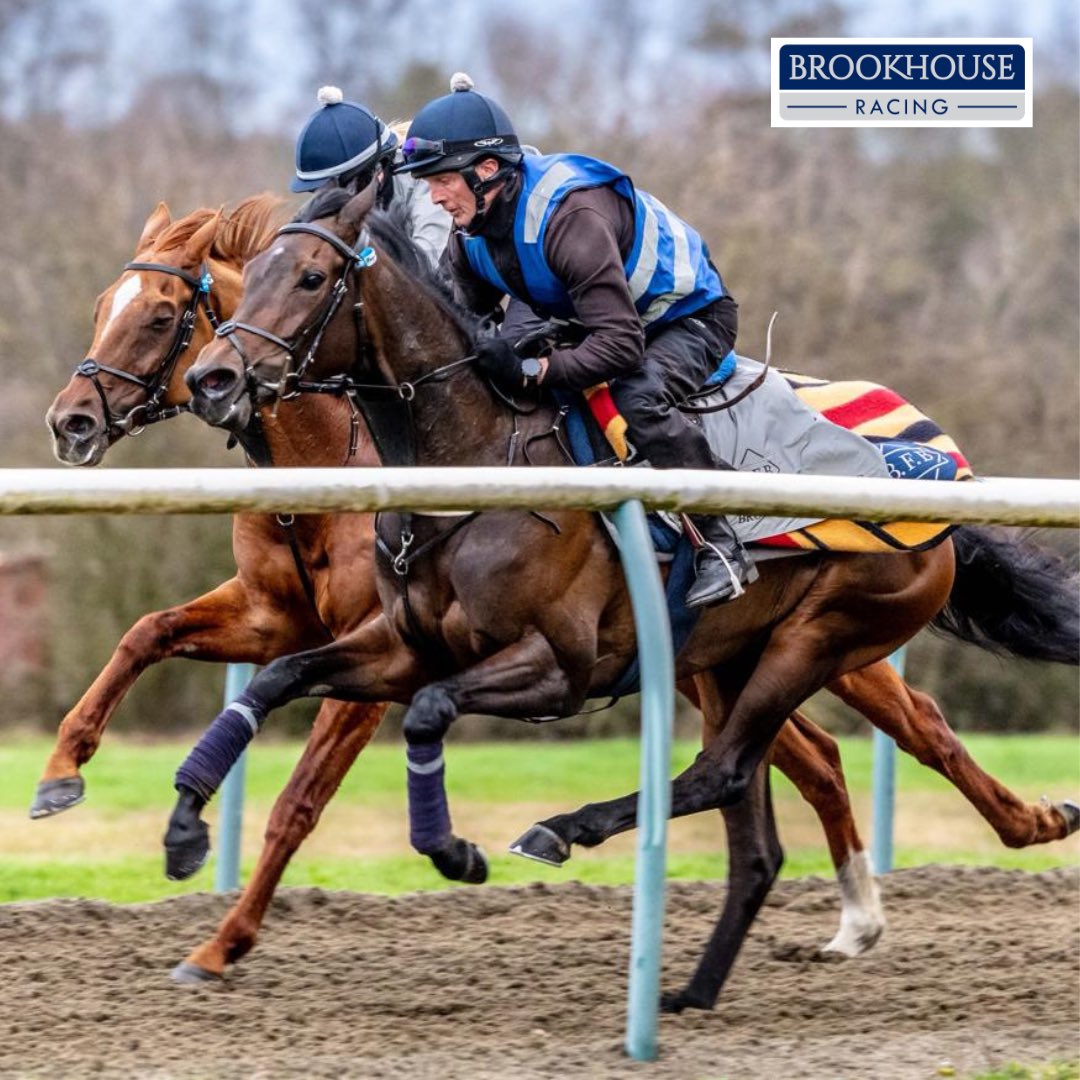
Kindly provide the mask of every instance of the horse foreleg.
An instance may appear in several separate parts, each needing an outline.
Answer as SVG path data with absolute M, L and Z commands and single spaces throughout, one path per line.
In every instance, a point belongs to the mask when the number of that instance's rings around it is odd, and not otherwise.
M 173 656 L 214 661 L 262 663 L 293 645 L 296 633 L 287 615 L 252 597 L 240 578 L 233 578 L 192 602 L 144 616 L 126 632 L 103 670 L 61 723 L 56 744 L 46 764 L 30 812 L 31 817 L 45 817 L 82 802 L 84 786 L 79 770 L 95 753 L 111 716 L 141 673 L 154 664 Z
M 1050 805 L 1026 803 L 977 765 L 948 724 L 933 698 L 908 686 L 889 664 L 880 662 L 837 678 L 828 688 L 896 741 L 899 747 L 951 781 L 996 831 L 1005 846 L 1017 848 L 1062 839 L 1080 827 L 1080 809 L 1074 801 Z
M 540 633 L 532 633 L 451 678 L 424 687 L 414 696 L 402 725 L 407 744 L 410 840 L 415 850 L 430 857 L 437 869 L 452 880 L 482 881 L 486 878 L 487 864 L 482 852 L 473 844 L 454 835 L 446 793 L 442 741 L 451 724 L 462 711 L 517 717 L 567 714 L 578 704 L 570 679 L 558 662 L 548 640 Z
M 728 885 L 722 912 L 693 975 L 684 989 L 677 993 L 661 995 L 661 1010 L 680 1013 L 685 1008 L 712 1009 L 728 976 L 749 929 L 778 874 L 783 862 L 783 853 L 777 832 L 769 785 L 768 766 L 763 763 L 750 781 L 744 797 L 738 804 L 723 809 L 729 856 Z
M 164 838 L 167 877 L 185 879 L 199 868 L 209 847 L 208 828 L 199 815 L 260 728 L 271 710 L 301 696 L 319 696 L 359 702 L 401 700 L 422 678 L 415 655 L 401 640 L 383 613 L 354 631 L 318 649 L 275 659 L 257 673 L 249 685 L 214 719 L 176 773 L 175 785 L 179 794 Z
M 359 754 L 371 738 L 387 709 L 384 704 L 353 704 L 326 700 L 321 706 L 305 750 L 272 810 L 266 829 L 263 848 L 251 879 L 212 937 L 192 951 L 172 974 L 178 982 L 204 981 L 222 976 L 227 963 L 235 962 L 253 947 L 271 898 L 291 857 L 317 824 L 323 810 Z

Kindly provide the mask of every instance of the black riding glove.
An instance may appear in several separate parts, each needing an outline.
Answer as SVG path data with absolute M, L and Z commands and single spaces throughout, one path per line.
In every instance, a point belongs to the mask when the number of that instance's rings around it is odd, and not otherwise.
M 507 338 L 496 335 L 479 341 L 474 348 L 478 366 L 496 385 L 510 392 L 521 390 L 525 384 L 521 368 L 522 357 L 517 354 L 512 344 Z

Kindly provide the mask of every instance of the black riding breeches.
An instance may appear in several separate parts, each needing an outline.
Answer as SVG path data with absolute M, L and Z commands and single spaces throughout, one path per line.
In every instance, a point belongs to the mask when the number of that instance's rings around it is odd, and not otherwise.
M 665 327 L 647 340 L 642 369 L 630 376 L 621 376 L 612 382 L 611 391 L 615 404 L 627 422 L 629 442 L 656 468 L 712 468 L 726 466 L 713 455 L 702 429 L 675 406 L 700 389 L 734 345 L 736 327 L 733 302 L 728 318 L 700 320 L 690 316 Z

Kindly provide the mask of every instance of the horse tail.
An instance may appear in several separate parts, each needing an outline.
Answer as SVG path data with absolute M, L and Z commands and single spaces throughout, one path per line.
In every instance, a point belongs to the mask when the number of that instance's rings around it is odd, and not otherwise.
M 937 630 L 997 654 L 1076 665 L 1080 664 L 1080 606 L 1077 589 L 1080 583 L 1075 566 L 1054 551 L 997 529 L 963 526 L 951 534 L 956 554 L 956 576 L 949 600 L 930 625 Z

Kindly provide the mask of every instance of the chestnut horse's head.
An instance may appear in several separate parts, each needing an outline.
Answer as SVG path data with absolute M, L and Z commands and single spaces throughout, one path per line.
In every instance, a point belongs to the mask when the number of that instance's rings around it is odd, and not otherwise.
M 351 305 L 345 295 L 355 288 L 355 273 L 374 257 L 366 241 L 365 219 L 374 204 L 376 188 L 374 183 L 357 195 L 334 187 L 317 194 L 295 221 L 283 227 L 262 253 L 251 260 L 244 268 L 244 293 L 233 319 L 220 327 L 215 340 L 205 347 L 186 375 L 193 412 L 208 423 L 238 432 L 248 426 L 255 408 L 291 394 L 302 376 L 315 374 L 312 364 L 322 342 L 330 343 L 342 329 L 352 331 Z
M 181 410 L 189 397 L 182 377 L 203 344 L 213 336 L 213 324 L 231 314 L 239 296 L 241 267 L 281 219 L 284 200 L 264 194 L 241 202 L 228 217 L 219 210 L 200 209 L 174 222 L 166 205 L 161 202 L 145 223 L 133 260 L 97 300 L 93 341 L 88 355 L 50 407 L 46 419 L 53 436 L 56 457 L 70 465 L 96 465 L 114 441 Z

